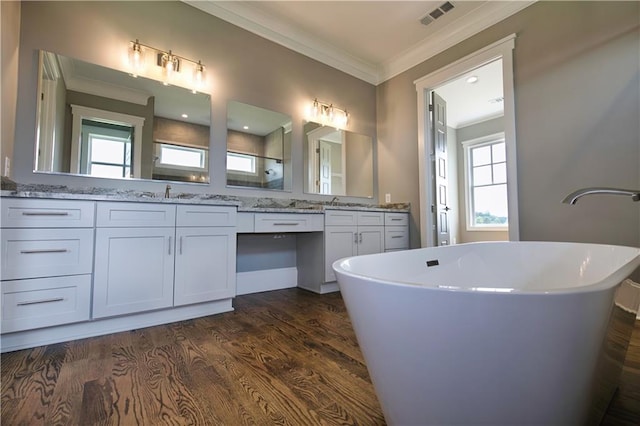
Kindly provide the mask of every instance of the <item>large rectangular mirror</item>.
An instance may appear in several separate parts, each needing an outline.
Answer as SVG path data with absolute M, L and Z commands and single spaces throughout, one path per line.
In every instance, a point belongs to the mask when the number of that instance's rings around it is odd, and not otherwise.
M 211 103 L 209 95 L 192 91 L 181 87 L 165 85 L 161 82 L 107 68 L 43 50 L 40 55 L 38 114 L 34 171 L 86 175 L 94 177 L 151 179 L 203 183 L 209 182 L 209 140 L 211 116 Z
M 373 149 L 371 137 L 343 130 L 313 122 L 306 122 L 303 127 L 305 138 L 304 155 L 306 170 L 304 188 L 305 192 L 325 195 L 373 198 Z
M 235 101 L 229 101 L 227 107 L 227 186 L 291 191 L 291 135 L 292 121 L 290 116 L 263 108 Z

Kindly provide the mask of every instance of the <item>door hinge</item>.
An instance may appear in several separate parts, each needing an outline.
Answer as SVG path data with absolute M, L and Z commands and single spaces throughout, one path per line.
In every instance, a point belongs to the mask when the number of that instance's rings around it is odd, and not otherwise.
M 431 213 L 435 213 L 435 206 L 433 205 L 431 205 Z
M 320 149 L 318 148 L 317 147 L 315 152 L 317 153 L 320 153 Z
M 431 112 L 433 112 L 433 104 L 429 104 L 428 106 L 428 110 Z

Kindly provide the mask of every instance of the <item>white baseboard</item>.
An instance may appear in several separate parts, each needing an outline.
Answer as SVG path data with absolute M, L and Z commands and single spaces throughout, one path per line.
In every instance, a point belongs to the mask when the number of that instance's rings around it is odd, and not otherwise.
M 176 307 L 164 310 L 147 312 L 64 325 L 4 334 L 0 338 L 0 352 L 5 352 L 74 340 L 147 327 L 227 312 L 233 311 L 232 298 L 222 300 L 191 305 Z
M 236 295 L 240 295 L 297 287 L 297 267 L 290 267 L 288 268 L 283 268 L 243 272 L 238 272 L 236 276 Z

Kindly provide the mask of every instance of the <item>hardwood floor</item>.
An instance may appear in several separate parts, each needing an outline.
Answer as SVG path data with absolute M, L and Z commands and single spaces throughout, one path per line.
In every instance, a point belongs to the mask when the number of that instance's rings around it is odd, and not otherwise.
M 2 354 L 2 425 L 153 425 L 162 424 L 237 425 L 381 425 L 385 423 L 339 292 L 321 296 L 297 289 L 291 289 L 236 297 L 234 312 L 161 326 Z M 640 425 L 640 321 L 637 321 L 620 389 L 603 425 Z

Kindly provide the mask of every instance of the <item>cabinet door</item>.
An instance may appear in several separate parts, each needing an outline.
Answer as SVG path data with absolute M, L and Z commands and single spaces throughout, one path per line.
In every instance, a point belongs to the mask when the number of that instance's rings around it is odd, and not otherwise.
M 99 318 L 169 307 L 173 306 L 174 239 L 174 228 L 97 228 L 96 233 L 96 240 L 93 307 L 93 318 Z
M 336 281 L 336 277 L 331 265 L 339 259 L 356 255 L 357 251 L 357 245 L 356 241 L 357 235 L 357 228 L 354 226 L 326 226 L 325 231 L 325 282 L 329 282 Z
M 360 255 L 380 253 L 384 251 L 384 226 L 358 226 L 358 241 L 357 254 Z
M 234 297 L 236 288 L 236 235 L 235 228 L 221 227 L 192 227 L 186 228 L 178 227 L 176 231 L 176 250 L 175 273 L 174 306 Z

